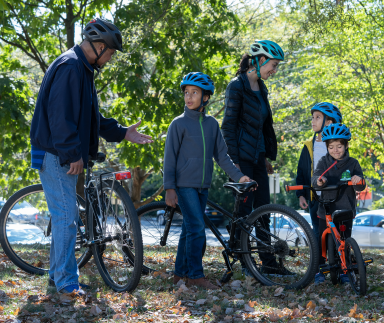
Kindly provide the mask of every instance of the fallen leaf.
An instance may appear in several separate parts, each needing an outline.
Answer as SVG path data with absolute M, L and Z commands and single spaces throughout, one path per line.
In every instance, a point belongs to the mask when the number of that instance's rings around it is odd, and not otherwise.
M 221 310 L 221 306 L 215 304 L 214 306 L 213 304 L 212 311 L 213 312 L 220 312 Z
M 357 312 L 357 304 L 354 304 L 354 306 L 351 310 L 350 308 L 350 313 L 348 315 L 349 317 L 358 319 L 362 319 L 364 318 L 363 314 L 359 314 L 355 313 Z
M 227 315 L 227 316 L 224 317 L 224 320 L 227 321 L 232 321 L 232 316 Z
M 196 305 L 203 305 L 206 301 L 206 299 L 199 299 L 196 303 Z
M 17 316 L 19 314 L 20 310 L 19 306 L 14 312 L 13 315 Z
M 274 293 L 274 296 L 277 297 L 283 294 L 284 288 L 285 287 L 280 287 L 276 289 Z
M 249 301 L 248 304 L 248 306 L 253 307 L 257 305 L 258 305 L 257 301 Z
M 273 322 L 275 322 L 279 320 L 280 318 L 280 316 L 273 312 L 271 313 L 269 313 L 269 320 Z
M 247 304 L 244 305 L 244 310 L 247 312 L 254 312 L 255 311 L 253 307 L 252 307 Z
M 1 305 L 0 307 L 0 311 L 3 311 L 4 309 Z
M 102 310 L 96 305 L 92 306 L 92 307 L 90 311 L 90 314 L 96 316 L 100 315 L 102 312 Z
M 125 319 L 125 316 L 122 314 L 115 314 L 114 316 L 113 314 L 113 319 L 116 320 Z
M 0 285 L 4 285 L 4 282 L 0 280 Z
M 306 306 L 307 309 L 314 310 L 316 308 L 316 304 L 312 301 L 309 301 L 307 305 Z

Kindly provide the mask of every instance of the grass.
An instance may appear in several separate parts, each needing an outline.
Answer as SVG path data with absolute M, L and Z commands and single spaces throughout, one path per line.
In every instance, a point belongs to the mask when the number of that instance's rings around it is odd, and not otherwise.
M 142 276 L 139 286 L 133 293 L 115 293 L 104 284 L 92 260 L 81 270 L 81 282 L 91 285 L 92 289 L 85 298 L 64 297 L 56 293 L 56 289 L 47 286 L 47 276 L 35 276 L 27 274 L 14 266 L 0 249 L 0 322 L 15 322 L 16 319 L 22 322 L 53 322 L 57 323 L 130 321 L 137 322 L 270 322 L 305 322 L 384 321 L 384 250 L 363 250 L 364 257 L 373 257 L 374 263 L 368 267 L 367 273 L 369 293 L 364 297 L 357 297 L 349 286 L 332 285 L 328 277 L 325 284 L 318 286 L 312 284 L 303 290 L 285 290 L 280 296 L 275 296 L 277 287 L 262 286 L 253 279 L 242 276 L 239 266 L 235 266 L 235 273 L 230 282 L 217 291 L 208 291 L 192 288 L 185 291 L 172 283 L 172 276 L 167 274 Z M 214 283 L 220 279 L 225 269 L 221 254 L 221 248 L 208 247 L 204 256 L 205 274 Z M 173 269 L 172 260 L 163 264 L 168 271 Z M 237 290 L 230 285 L 236 280 L 240 281 L 240 286 Z M 196 301 L 205 299 L 204 305 L 197 305 Z M 169 255 L 163 255 L 169 259 L 174 259 Z

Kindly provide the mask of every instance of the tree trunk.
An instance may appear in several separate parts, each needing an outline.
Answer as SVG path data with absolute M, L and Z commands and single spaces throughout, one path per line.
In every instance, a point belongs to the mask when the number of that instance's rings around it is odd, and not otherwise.
M 65 26 L 67 34 L 67 48 L 69 49 L 73 47 L 74 46 L 75 32 L 74 16 L 72 0 L 66 0 L 66 13 Z

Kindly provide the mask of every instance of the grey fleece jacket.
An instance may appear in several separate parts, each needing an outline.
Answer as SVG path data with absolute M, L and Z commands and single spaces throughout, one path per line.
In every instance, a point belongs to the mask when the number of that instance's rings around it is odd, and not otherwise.
M 164 189 L 176 189 L 176 187 L 209 188 L 211 184 L 213 169 L 213 157 L 219 165 L 234 181 L 238 182 L 243 175 L 235 166 L 227 153 L 227 147 L 222 136 L 217 120 L 213 117 L 205 114 L 205 111 L 201 112 L 189 109 L 185 106 L 184 113 L 174 119 L 169 126 L 165 145 L 164 164 Z
M 343 173 L 346 174 L 350 173 L 350 178 L 356 175 L 364 179 L 364 175 L 358 161 L 350 156 L 348 150 L 342 159 L 323 176 L 328 180 L 322 187 L 330 185 L 337 185 L 342 183 L 341 179 Z M 331 214 L 336 210 L 346 209 L 353 210 L 355 216 L 356 214 L 356 195 L 355 190 L 360 191 L 364 189 L 366 185 L 360 185 L 356 186 L 345 186 L 341 189 L 339 198 L 331 207 Z M 320 188 L 317 184 L 317 180 L 323 172 L 331 166 L 335 161 L 329 153 L 328 153 L 320 159 L 311 179 L 312 186 L 315 188 Z M 336 197 L 337 191 L 323 191 L 321 197 L 327 199 L 332 199 Z M 325 219 L 325 209 L 320 203 L 317 214 L 320 219 Z

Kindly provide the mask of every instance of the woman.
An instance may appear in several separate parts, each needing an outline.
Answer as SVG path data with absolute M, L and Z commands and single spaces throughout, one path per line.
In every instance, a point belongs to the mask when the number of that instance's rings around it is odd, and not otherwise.
M 277 143 L 273 125 L 272 113 L 268 99 L 268 91 L 263 80 L 267 80 L 270 76 L 276 73 L 279 63 L 284 60 L 284 53 L 279 45 L 271 41 L 256 41 L 251 45 L 250 54 L 243 55 L 235 78 L 231 80 L 226 90 L 225 105 L 225 113 L 222 125 L 222 132 L 228 148 L 228 154 L 242 173 L 257 181 L 258 190 L 244 194 L 246 198 L 240 207 L 240 215 L 245 216 L 250 214 L 253 209 L 270 203 L 269 182 L 268 175 L 273 173 L 272 164 L 266 159 L 276 160 L 277 150 Z M 259 253 L 263 265 L 262 270 L 264 274 L 293 275 L 285 268 L 279 268 L 274 255 L 270 253 Z M 256 230 L 257 237 L 268 242 L 268 237 L 259 230 Z M 263 228 L 269 231 L 269 216 L 265 216 L 265 220 L 262 224 Z M 248 273 L 242 261 L 243 273 Z M 235 234 L 240 237 L 240 230 Z

